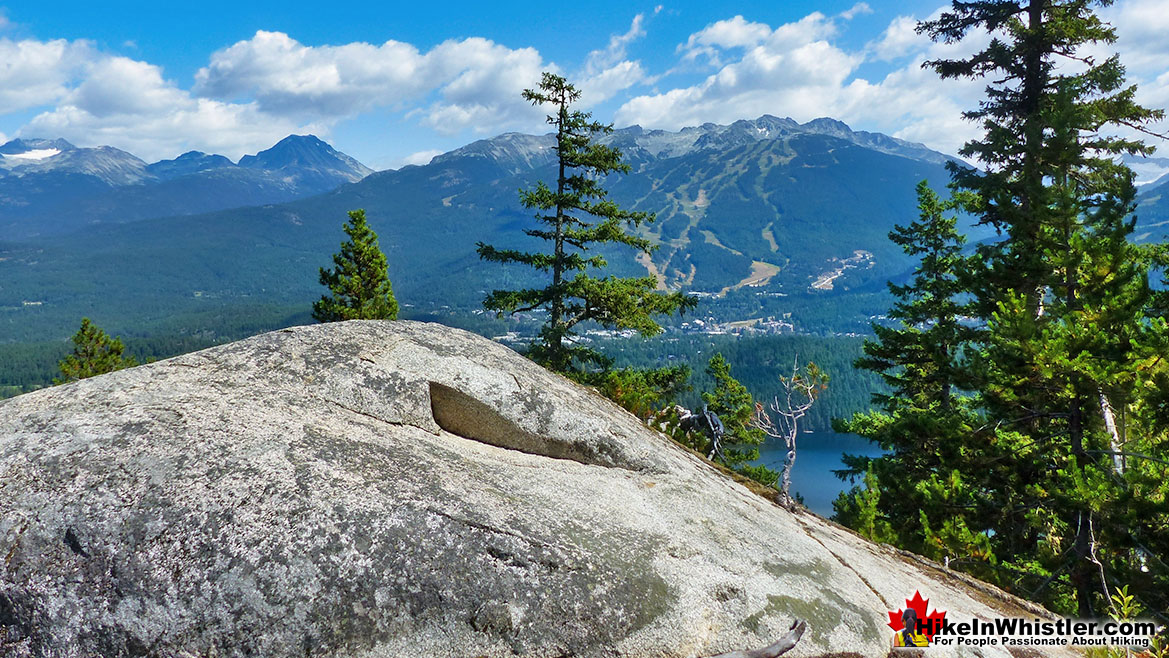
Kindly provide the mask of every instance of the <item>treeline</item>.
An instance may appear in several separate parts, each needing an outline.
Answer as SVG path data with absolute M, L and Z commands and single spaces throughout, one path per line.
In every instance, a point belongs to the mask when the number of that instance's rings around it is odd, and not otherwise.
M 127 352 L 141 363 L 158 360 L 238 340 L 264 332 L 311 322 L 308 309 L 275 305 L 254 305 L 225 307 L 162 321 L 147 328 L 129 328 L 109 332 L 119 334 Z M 62 340 L 0 344 L 0 398 L 9 397 L 52 385 L 53 379 L 60 375 L 59 363 L 75 347 L 68 339 Z M 116 327 L 122 326 L 114 319 L 109 325 Z M 107 314 L 103 313 L 99 325 L 104 322 Z
M 869 537 L 931 557 L 1063 613 L 1086 618 L 1148 614 L 1169 622 L 1169 365 L 1169 294 L 1150 288 L 1150 278 L 1165 281 L 1169 244 L 1138 244 L 1134 239 L 1136 196 L 1133 172 L 1122 163 L 1121 154 L 1150 154 L 1154 149 L 1135 138 L 1111 136 L 1121 129 L 1147 130 L 1166 113 L 1138 106 L 1118 56 L 1099 60 L 1079 54 L 1116 43 L 1116 32 L 1093 11 L 1095 3 L 1060 0 L 1022 2 L 961 3 L 916 28 L 939 42 L 955 43 L 989 31 L 992 45 L 963 59 L 927 62 L 940 76 L 987 84 L 987 98 L 965 116 L 979 119 L 986 131 L 960 151 L 980 167 L 950 166 L 950 194 L 941 197 L 923 180 L 918 188 L 919 215 L 895 227 L 889 238 L 918 262 L 910 281 L 890 288 L 897 301 L 858 365 L 883 377 L 890 390 L 873 412 L 842 421 L 837 428 L 865 437 L 886 451 L 880 456 L 846 458 L 853 473 L 864 477 L 864 485 L 835 501 L 836 519 Z M 967 251 L 968 237 L 958 227 L 962 210 L 1002 237 Z M 1166 655 L 1165 644 L 1148 655 Z
M 883 386 L 879 377 L 870 372 L 853 369 L 853 362 L 862 355 L 863 338 L 853 337 L 829 337 L 798 335 L 771 335 L 749 336 L 695 334 L 685 335 L 669 334 L 649 339 L 631 339 L 607 341 L 600 348 L 623 366 L 656 367 L 663 365 L 687 365 L 691 368 L 690 389 L 679 396 L 678 402 L 689 408 L 701 409 L 700 392 L 713 390 L 714 382 L 705 369 L 713 354 L 721 353 L 729 364 L 732 374 L 759 402 L 768 402 L 781 391 L 779 376 L 790 373 L 797 358 L 801 365 L 812 361 L 831 377 L 829 385 L 809 411 L 805 419 L 804 429 L 825 431 L 831 429 L 832 419 L 845 417 L 870 408 L 870 397 Z

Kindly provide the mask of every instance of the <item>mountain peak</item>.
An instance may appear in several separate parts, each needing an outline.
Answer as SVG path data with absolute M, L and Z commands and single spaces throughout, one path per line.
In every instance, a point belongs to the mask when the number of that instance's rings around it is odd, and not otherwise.
M 536 167 L 550 161 L 554 153 L 555 137 L 550 134 L 537 136 L 522 133 L 510 132 L 488 139 L 478 140 L 460 148 L 434 158 L 430 164 L 438 164 L 459 158 L 486 158 L 496 163 L 510 173 L 515 173 Z
M 102 146 L 90 148 L 80 148 L 63 139 L 22 138 L 11 140 L 0 147 L 0 169 L 12 172 L 18 176 L 64 173 L 90 175 L 112 186 L 138 183 L 148 176 L 145 171 L 145 163 L 131 154 L 111 146 Z
M 340 175 L 351 182 L 359 180 L 373 171 L 353 158 L 336 150 L 328 144 L 314 135 L 289 135 L 270 148 L 253 155 L 246 155 L 238 161 L 241 167 L 274 171 L 291 168 L 312 170 L 323 174 Z
M 171 160 L 164 160 L 148 165 L 146 168 L 149 173 L 163 180 L 170 180 L 178 177 L 210 170 L 237 166 L 227 158 L 221 155 L 209 154 L 199 151 L 191 150 Z
M 802 128 L 811 132 L 834 135 L 851 135 L 854 131 L 845 123 L 836 119 L 825 117 L 820 117 L 801 125 Z
M 726 126 L 709 122 L 696 126 L 684 127 L 677 131 L 646 129 L 638 125 L 621 128 L 599 138 L 601 143 L 618 147 L 630 163 L 654 159 L 678 157 L 706 149 L 728 149 L 766 140 L 784 139 L 797 135 L 822 135 L 847 141 L 863 148 L 938 164 L 953 159 L 921 145 L 881 134 L 853 130 L 844 122 L 828 117 L 816 118 L 802 124 L 789 117 L 782 118 L 765 114 L 755 119 L 740 119 Z M 430 165 L 437 165 L 468 157 L 490 161 L 512 174 L 539 166 L 551 160 L 553 156 L 554 135 L 505 134 L 477 141 L 434 158 Z
M 279 141 L 271 147 L 261 151 L 254 155 L 245 155 L 239 162 L 240 166 L 274 169 L 293 164 L 305 164 L 335 155 L 339 153 L 328 144 L 314 135 L 289 135 Z M 268 165 L 260 167 L 260 163 L 265 163 Z
M 297 144 L 326 149 L 333 150 L 329 144 L 313 134 L 302 135 L 290 134 L 276 143 L 272 148 Z
M 21 138 L 16 138 L 0 146 L 0 155 L 18 155 L 33 152 L 54 150 L 58 152 L 77 149 L 74 145 L 63 139 Z

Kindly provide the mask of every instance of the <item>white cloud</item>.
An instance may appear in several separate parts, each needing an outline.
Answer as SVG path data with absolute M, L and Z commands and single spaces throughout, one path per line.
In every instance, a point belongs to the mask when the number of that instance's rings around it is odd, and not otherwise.
M 589 107 L 613 97 L 620 92 L 646 80 L 646 73 L 639 62 L 623 61 L 592 76 L 584 78 L 577 86 L 582 92 L 581 103 L 582 107 Z
M 155 113 L 169 109 L 182 101 L 186 94 L 164 81 L 160 69 L 153 65 L 123 57 L 108 57 L 99 60 L 91 66 L 85 79 L 63 99 L 65 104 L 75 106 L 83 109 L 96 117 L 103 117 L 122 114 L 140 114 Z
M 701 56 L 707 57 L 715 64 L 719 63 L 719 52 L 726 49 L 751 47 L 760 43 L 773 32 L 767 24 L 749 22 L 739 14 L 732 18 L 716 22 L 691 35 L 685 44 L 677 47 L 686 60 L 693 60 Z
M 1166 66 L 1164 60 L 1157 61 L 1152 57 L 1169 55 L 1169 44 L 1165 37 L 1169 30 L 1169 9 L 1163 0 L 1126 0 L 1101 11 L 1101 15 L 1118 29 L 1119 45 L 1124 49 L 1126 62 L 1131 66 L 1143 68 L 1151 64 L 1162 69 Z M 1130 53 L 1134 48 L 1137 52 Z
M 334 117 L 357 114 L 377 105 L 392 105 L 421 95 L 432 83 L 425 76 L 424 58 L 413 45 L 390 40 L 379 46 L 364 43 L 311 47 L 302 44 L 281 32 L 258 31 L 253 37 L 212 54 L 209 65 L 196 72 L 195 92 L 204 96 L 223 99 L 254 98 L 264 110 L 278 114 L 302 116 Z
M 435 150 L 425 150 L 413 153 L 401 159 L 394 168 L 409 165 L 426 165 L 435 157 L 443 153 L 441 150 L 433 149 Z
M 93 48 L 87 41 L 71 42 L 61 39 L 44 42 L 29 40 L 16 41 L 6 38 L 0 40 L 0 114 L 29 109 L 58 101 L 67 93 L 69 82 L 74 79 L 86 68 L 86 64 L 93 54 Z
M 429 54 L 437 78 L 446 81 L 438 90 L 439 100 L 431 104 L 424 112 L 424 122 L 442 134 L 452 134 L 470 129 L 479 134 L 489 134 L 509 129 L 531 129 L 540 125 L 545 112 L 532 106 L 520 96 L 523 90 L 537 86 L 543 71 L 554 67 L 544 64 L 538 52 L 534 48 L 510 49 L 483 38 L 470 38 L 462 41 L 449 41 L 439 45 Z
M 292 119 L 334 121 L 360 114 L 378 106 L 399 109 L 427 100 L 433 92 L 438 95 L 421 114 L 424 122 L 445 134 L 472 128 L 485 133 L 511 126 L 530 124 L 534 116 L 520 96 L 520 91 L 537 83 L 546 66 L 538 52 L 531 48 L 512 49 L 478 37 L 443 42 L 424 54 L 408 42 L 388 41 L 383 44 L 351 43 L 338 46 L 305 46 L 284 33 L 260 31 L 253 37 L 212 54 L 210 64 L 197 72 L 195 92 L 206 97 L 227 100 L 254 99 L 262 111 Z
M 591 51 L 586 60 L 585 73 L 595 72 L 613 65 L 626 57 L 628 45 L 640 38 L 645 36 L 646 32 L 643 26 L 644 20 L 644 14 L 637 14 L 632 20 L 629 30 L 623 34 L 611 36 L 607 49 Z
M 188 92 L 163 79 L 161 70 L 156 66 L 122 57 L 107 57 L 93 60 L 83 80 L 59 99 L 56 107 L 33 118 L 20 132 L 25 135 L 62 137 L 81 144 L 106 144 L 127 150 L 147 160 L 160 159 L 193 149 L 219 152 L 234 158 L 269 146 L 282 137 L 304 126 L 265 114 L 253 103 L 235 104 L 192 97 Z
M 606 48 L 592 51 L 588 55 L 577 86 L 582 92 L 581 104 L 588 107 L 607 100 L 622 91 L 646 79 L 646 73 L 640 62 L 626 60 L 628 46 L 645 35 L 644 14 L 637 14 L 631 22 L 629 30 L 622 34 L 612 36 Z
M 845 20 L 852 20 L 855 16 L 863 14 L 872 14 L 873 12 L 872 8 L 865 2 L 858 2 L 849 9 L 839 14 L 839 16 Z
M 885 29 L 880 38 L 870 43 L 867 47 L 879 60 L 888 61 L 904 56 L 913 50 L 920 50 L 930 42 L 928 36 L 916 34 L 917 19 L 910 16 L 898 16 Z
M 716 63 L 729 56 L 736 58 L 698 84 L 657 94 L 640 96 L 629 100 L 616 112 L 616 122 L 623 125 L 640 124 L 647 127 L 675 129 L 708 121 L 723 122 L 770 113 L 808 119 L 820 116 L 835 116 L 840 108 L 840 90 L 849 76 L 862 61 L 862 56 L 848 53 L 826 41 L 837 31 L 832 20 L 817 12 L 797 21 L 774 29 L 762 24 L 749 22 L 739 16 L 712 24 L 692 35 L 681 48 L 684 59 L 703 54 Z
M 854 126 L 888 133 L 899 138 L 922 143 L 948 154 L 955 154 L 965 142 L 980 135 L 980 127 L 962 118 L 962 112 L 976 106 L 982 94 L 982 86 L 959 80 L 940 80 L 932 70 L 922 68 L 923 57 L 919 55 L 903 68 L 893 71 L 877 83 L 856 79 L 842 90 L 840 118 Z

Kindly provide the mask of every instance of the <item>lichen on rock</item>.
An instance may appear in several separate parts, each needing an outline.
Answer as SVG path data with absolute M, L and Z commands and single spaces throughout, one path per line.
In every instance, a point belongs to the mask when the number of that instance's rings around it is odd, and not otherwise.
M 289 329 L 0 402 L 0 653 L 35 656 L 701 656 L 768 643 L 788 630 L 795 616 L 808 620 L 810 628 L 792 656 L 849 652 L 883 656 L 889 645 L 886 611 L 919 588 L 956 617 L 989 616 L 1024 605 L 990 589 L 979 592 L 808 514 L 796 516 L 751 493 L 600 396 L 542 369 L 502 346 L 458 330 L 415 322 L 348 322 Z

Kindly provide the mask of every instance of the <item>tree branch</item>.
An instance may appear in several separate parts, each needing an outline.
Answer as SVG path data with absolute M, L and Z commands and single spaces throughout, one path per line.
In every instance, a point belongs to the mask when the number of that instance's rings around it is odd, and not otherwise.
M 1116 452 L 1103 450 L 1085 450 L 1086 453 L 1108 455 L 1115 457 L 1133 457 L 1163 464 L 1169 465 L 1169 461 L 1140 453 L 1121 451 Z
M 790 631 L 773 644 L 755 650 L 739 650 L 717 655 L 709 658 L 775 658 L 791 650 L 801 638 L 807 627 L 806 622 L 798 619 L 792 623 Z

